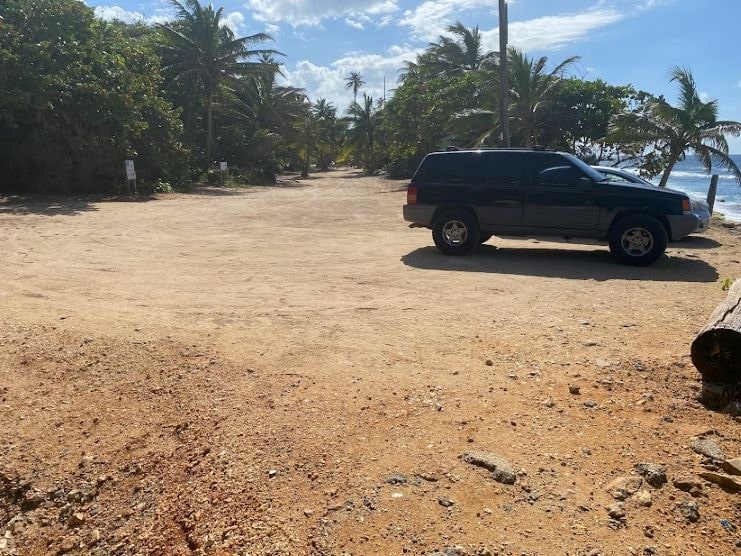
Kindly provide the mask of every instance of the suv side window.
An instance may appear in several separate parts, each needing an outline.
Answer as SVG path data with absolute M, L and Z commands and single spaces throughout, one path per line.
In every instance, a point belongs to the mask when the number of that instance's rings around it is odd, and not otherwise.
M 583 175 L 577 169 L 570 165 L 564 157 L 554 153 L 539 153 L 531 155 L 529 162 L 531 180 L 532 186 L 576 185 Z
M 487 182 L 492 185 L 507 185 L 522 186 L 527 180 L 527 155 L 521 153 L 510 152 L 506 153 L 488 153 L 486 160 Z
M 581 176 L 577 170 L 569 166 L 558 166 L 545 169 L 540 172 L 537 177 L 537 182 L 541 185 L 563 185 L 576 184 Z
M 416 182 L 433 183 L 462 184 L 471 184 L 476 185 L 484 182 L 485 174 L 485 159 L 480 153 L 451 153 L 428 155 L 412 180 Z

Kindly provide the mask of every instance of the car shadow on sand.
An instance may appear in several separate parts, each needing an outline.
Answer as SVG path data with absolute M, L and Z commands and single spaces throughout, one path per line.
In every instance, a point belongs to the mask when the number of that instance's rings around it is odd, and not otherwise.
M 634 267 L 620 264 L 614 260 L 606 248 L 586 251 L 563 248 L 510 248 L 501 248 L 491 245 L 482 245 L 475 252 L 463 257 L 446 256 L 434 247 L 419 248 L 401 257 L 402 264 L 419 269 L 430 270 L 473 272 L 558 278 L 605 281 L 610 280 L 631 280 L 689 282 L 716 282 L 719 276 L 717 270 L 706 262 L 700 259 L 671 256 L 665 256 L 649 267 Z
M 687 249 L 714 249 L 722 246 L 722 243 L 708 237 L 695 235 L 690 235 L 677 242 L 670 244 L 670 248 Z

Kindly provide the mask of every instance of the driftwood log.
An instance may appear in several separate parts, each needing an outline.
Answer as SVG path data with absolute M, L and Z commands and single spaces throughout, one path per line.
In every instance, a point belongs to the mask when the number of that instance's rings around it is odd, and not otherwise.
M 698 334 L 692 344 L 691 349 L 692 362 L 701 374 L 704 381 L 734 385 L 741 383 L 741 279 L 737 279 L 729 290 L 727 298 L 718 306 L 712 314 L 707 324 Z

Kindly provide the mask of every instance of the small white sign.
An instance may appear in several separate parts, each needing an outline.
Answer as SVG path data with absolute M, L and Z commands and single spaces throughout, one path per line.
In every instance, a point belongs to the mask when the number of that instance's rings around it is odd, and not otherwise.
M 133 160 L 125 160 L 125 168 L 127 179 L 128 180 L 136 180 L 136 175 L 135 171 L 134 162 Z
M 227 171 L 227 162 L 219 162 L 219 165 L 220 171 L 224 172 Z

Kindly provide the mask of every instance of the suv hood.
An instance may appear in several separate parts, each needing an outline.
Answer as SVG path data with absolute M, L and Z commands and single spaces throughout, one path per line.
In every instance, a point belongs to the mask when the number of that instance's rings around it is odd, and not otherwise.
M 685 193 L 680 191 L 668 188 L 661 188 L 655 185 L 644 184 L 640 183 L 610 183 L 609 187 L 629 188 L 647 191 L 660 194 L 668 194 L 672 196 L 688 197 Z

